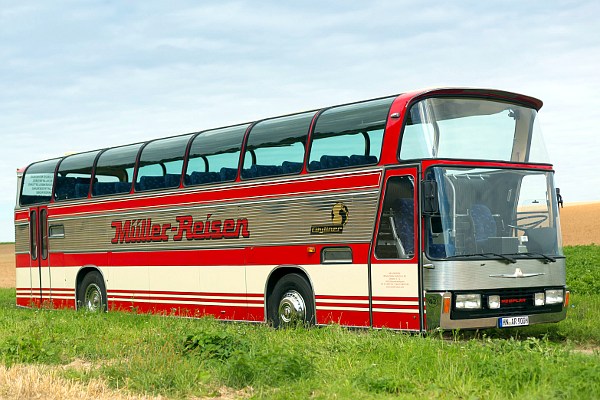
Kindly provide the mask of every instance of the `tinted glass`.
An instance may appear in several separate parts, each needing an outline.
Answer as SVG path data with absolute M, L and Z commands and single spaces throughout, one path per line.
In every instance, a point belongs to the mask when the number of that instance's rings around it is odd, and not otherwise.
M 33 260 L 37 260 L 38 250 L 38 233 L 37 229 L 38 225 L 37 216 L 37 212 L 33 209 L 30 214 L 30 255 Z
M 461 159 L 492 160 L 522 162 L 549 162 L 534 109 L 498 101 L 464 98 L 429 98 L 412 105 L 407 115 L 401 141 L 400 159 L 452 158 Z
M 435 180 L 437 184 L 437 200 L 440 210 L 426 219 L 426 250 L 430 259 L 454 258 L 483 259 L 506 256 L 513 258 L 538 258 L 547 260 L 546 256 L 554 257 L 563 255 L 559 215 L 552 172 L 513 169 L 442 167 L 432 167 L 426 173 L 428 180 Z
M 48 255 L 48 241 L 47 218 L 47 209 L 41 209 L 40 212 L 40 227 L 39 227 L 41 235 L 41 254 L 43 260 L 47 259 Z
M 187 145 L 192 135 L 186 135 L 172 138 L 157 140 L 149 143 L 142 149 L 135 186 L 136 191 L 141 191 L 179 187 L 183 163 Z
M 61 161 L 57 174 L 57 178 L 54 196 L 56 200 L 63 200 L 83 198 L 87 198 L 90 187 L 93 163 L 99 151 L 91 152 L 73 155 L 65 158 Z
M 300 114 L 278 118 L 261 122 L 254 126 L 249 134 L 244 161 L 244 167 L 242 171 L 242 178 L 246 179 L 267 176 L 292 174 L 299 173 L 302 169 L 308 133 L 315 112 Z
M 412 176 L 398 176 L 389 178 L 387 182 L 379 228 L 375 250 L 376 257 L 380 259 L 411 259 L 415 254 L 415 213 L 414 184 Z
M 130 193 L 133 180 L 133 172 L 138 152 L 142 144 L 131 145 L 109 149 L 103 152 L 98 159 L 95 171 L 95 180 L 93 186 L 93 195 L 98 196 L 125 193 Z
M 242 142 L 248 125 L 246 124 L 237 126 L 203 132 L 196 136 L 191 145 L 188 163 L 186 173 L 184 180 L 185 185 L 197 185 L 235 180 L 237 173 Z
M 317 170 L 350 167 L 363 165 L 376 164 L 379 160 L 384 131 L 390 106 L 395 97 L 389 97 L 350 105 L 335 107 L 325 111 L 318 117 L 314 130 L 308 169 L 312 171 Z
M 25 205 L 45 203 L 49 203 L 52 195 L 52 189 L 54 181 L 54 174 L 56 166 L 60 159 L 51 160 L 40 162 L 30 165 L 24 173 L 20 202 L 21 205 Z

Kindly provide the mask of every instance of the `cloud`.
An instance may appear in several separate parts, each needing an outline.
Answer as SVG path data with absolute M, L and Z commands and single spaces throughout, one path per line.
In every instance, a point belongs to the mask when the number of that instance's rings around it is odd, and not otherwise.
M 83 151 L 231 124 L 431 86 L 481 86 L 521 92 L 541 98 L 546 103 L 541 112 L 547 144 L 563 193 L 569 201 L 600 199 L 600 183 L 590 167 L 600 151 L 594 132 L 600 109 L 600 84 L 596 68 L 600 63 L 600 38 L 595 32 L 600 3 L 592 1 L 575 2 L 511 1 L 497 3 L 470 1 L 455 3 L 392 1 L 358 2 L 351 1 L 282 3 L 225 1 L 200 3 L 188 1 L 128 3 L 99 1 L 83 3 L 68 1 L 9 3 L 0 8 L 0 134 L 0 219 L 4 226 L 13 219 L 15 169 L 36 160 L 59 156 L 69 151 Z M 0 240 L 12 240 L 12 232 L 4 231 Z

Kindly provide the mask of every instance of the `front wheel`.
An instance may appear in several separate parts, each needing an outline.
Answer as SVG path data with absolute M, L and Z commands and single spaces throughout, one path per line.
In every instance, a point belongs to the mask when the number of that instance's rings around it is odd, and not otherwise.
M 315 314 L 313 294 L 312 290 L 305 278 L 298 274 L 293 273 L 284 276 L 278 281 L 268 302 L 268 316 L 275 328 L 296 326 L 302 324 L 306 326 L 313 325 L 315 321 Z
M 92 312 L 107 311 L 106 291 L 104 281 L 101 275 L 98 271 L 91 271 L 85 275 L 78 289 L 78 309 L 81 309 Z

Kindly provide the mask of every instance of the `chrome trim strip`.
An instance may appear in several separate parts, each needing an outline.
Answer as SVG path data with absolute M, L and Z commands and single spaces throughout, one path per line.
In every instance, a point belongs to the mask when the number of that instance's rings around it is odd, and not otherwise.
M 449 313 L 445 315 L 442 311 L 442 306 L 444 298 L 451 298 L 451 293 L 447 292 L 443 293 L 426 293 L 427 303 L 427 330 L 443 330 L 466 329 L 474 329 L 497 328 L 498 321 L 500 317 L 492 317 L 469 319 L 452 320 Z M 524 313 L 523 316 L 528 316 L 529 320 L 529 325 L 558 322 L 566 318 L 567 309 L 563 307 L 562 311 L 555 313 L 533 314 L 528 314 Z
M 542 272 L 530 273 L 523 273 L 521 269 L 517 267 L 514 273 L 512 274 L 497 274 L 489 275 L 489 277 L 510 278 L 526 278 L 544 275 L 546 274 Z

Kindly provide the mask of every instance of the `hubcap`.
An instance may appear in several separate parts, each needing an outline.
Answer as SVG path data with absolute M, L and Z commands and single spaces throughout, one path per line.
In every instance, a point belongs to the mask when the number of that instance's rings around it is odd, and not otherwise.
M 84 300 L 84 305 L 87 310 L 95 312 L 100 310 L 102 306 L 102 293 L 98 285 L 94 284 L 90 284 L 86 289 Z
M 290 290 L 284 294 L 279 304 L 278 313 L 279 311 L 279 320 L 284 324 L 289 324 L 293 322 L 300 322 L 305 320 L 306 312 L 306 308 L 304 300 L 298 292 L 294 290 Z

